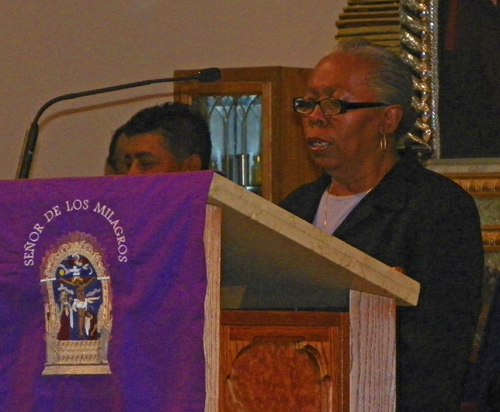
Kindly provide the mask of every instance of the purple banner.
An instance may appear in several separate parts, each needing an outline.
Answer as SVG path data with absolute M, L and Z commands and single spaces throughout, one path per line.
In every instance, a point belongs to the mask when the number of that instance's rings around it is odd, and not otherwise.
M 203 239 L 205 208 L 213 172 L 195 172 L 168 175 L 2 181 L 0 185 L 0 331 L 0 410 L 11 411 L 91 412 L 156 411 L 203 411 L 205 402 L 205 373 L 203 347 L 204 303 L 206 288 L 206 271 Z M 47 367 L 49 341 L 58 347 L 101 344 L 108 336 L 107 361 L 111 374 L 85 375 L 42 374 Z M 60 359 L 73 359 L 85 365 L 85 359 L 78 353 Z M 50 320 L 57 333 L 52 333 Z

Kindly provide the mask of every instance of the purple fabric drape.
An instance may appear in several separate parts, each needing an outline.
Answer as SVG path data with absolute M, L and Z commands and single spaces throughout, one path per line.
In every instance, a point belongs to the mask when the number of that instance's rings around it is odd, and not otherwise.
M 212 172 L 187 173 L 147 176 L 24 180 L 0 182 L 0 329 L 0 410 L 20 412 L 35 411 L 67 412 L 179 411 L 203 411 L 205 400 L 205 373 L 203 347 L 204 303 L 206 288 L 206 271 L 203 238 L 205 210 Z M 59 237 L 75 231 L 89 234 L 99 243 L 111 280 L 113 318 L 108 355 L 111 375 L 42 376 L 46 358 L 44 299 L 40 282 L 40 266 L 45 254 Z

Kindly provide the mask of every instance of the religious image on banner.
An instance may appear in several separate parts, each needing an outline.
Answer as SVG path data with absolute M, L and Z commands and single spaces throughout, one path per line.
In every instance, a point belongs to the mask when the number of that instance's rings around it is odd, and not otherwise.
M 111 279 L 106 269 L 103 251 L 93 237 L 81 232 L 74 232 L 57 240 L 46 253 L 41 266 L 41 281 L 45 295 L 47 360 L 43 373 L 44 375 L 95 374 L 107 374 L 111 373 L 107 357 L 108 346 L 111 330 Z

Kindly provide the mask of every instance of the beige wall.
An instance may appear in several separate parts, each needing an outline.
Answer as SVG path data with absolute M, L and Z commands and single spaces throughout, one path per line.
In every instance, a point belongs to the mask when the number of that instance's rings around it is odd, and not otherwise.
M 86 0 L 42 0 L 24 1 L 0 0 L 0 91 L 2 98 L 0 117 L 0 179 L 14 179 L 26 130 L 40 107 L 49 99 L 63 94 L 142 80 L 172 76 L 175 69 L 212 67 L 275 66 L 311 67 L 334 44 L 335 22 L 347 0 L 317 0 L 313 2 L 298 0 L 114 0 L 110 1 Z M 40 121 L 40 130 L 36 154 L 31 170 L 31 177 L 97 176 L 102 174 L 109 139 L 113 131 L 139 109 L 171 99 L 171 85 L 161 84 L 57 103 L 46 111 Z

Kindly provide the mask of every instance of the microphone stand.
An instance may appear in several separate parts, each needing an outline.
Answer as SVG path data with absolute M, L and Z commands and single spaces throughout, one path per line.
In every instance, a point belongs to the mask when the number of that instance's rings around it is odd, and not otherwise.
M 39 129 L 38 121 L 45 110 L 52 105 L 60 101 L 66 100 L 120 90 L 133 88 L 158 83 L 199 80 L 198 81 L 205 83 L 218 81 L 221 77 L 220 69 L 216 68 L 209 68 L 200 71 L 195 75 L 179 78 L 164 78 L 141 81 L 97 89 L 86 91 L 62 95 L 54 98 L 48 101 L 39 109 L 26 133 L 16 176 L 17 179 L 23 179 L 28 178 L 36 146 Z

